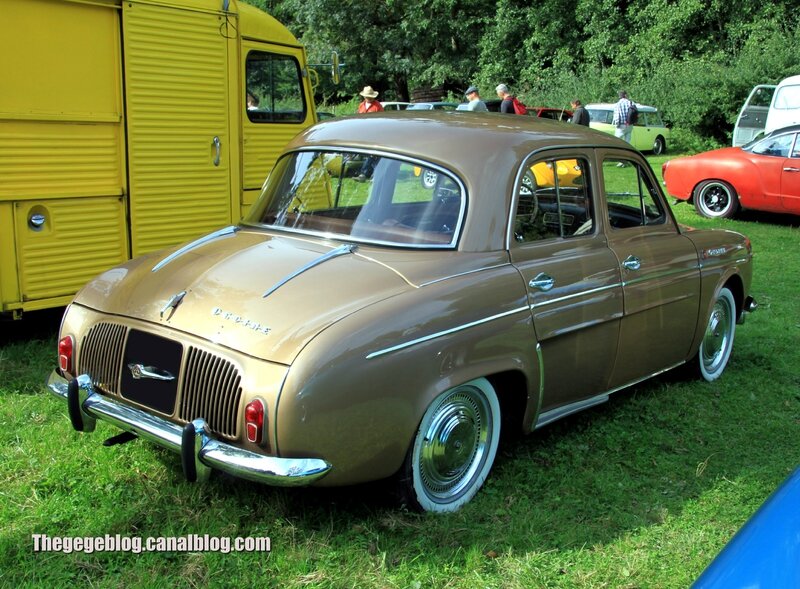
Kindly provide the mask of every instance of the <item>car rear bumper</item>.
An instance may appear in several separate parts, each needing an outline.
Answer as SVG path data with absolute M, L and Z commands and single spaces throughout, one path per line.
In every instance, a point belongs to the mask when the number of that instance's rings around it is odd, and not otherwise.
M 48 379 L 47 386 L 52 393 L 67 402 L 73 427 L 79 431 L 90 432 L 94 430 L 96 419 L 103 420 L 137 436 L 158 444 L 181 455 L 184 473 L 189 481 L 205 480 L 213 468 L 241 478 L 276 486 L 299 486 L 308 485 L 328 474 L 332 467 L 327 461 L 314 458 L 282 458 L 262 455 L 213 438 L 204 419 L 196 419 L 183 427 L 140 409 L 119 402 L 94 390 L 91 379 L 88 375 L 81 375 L 70 381 L 53 371 Z

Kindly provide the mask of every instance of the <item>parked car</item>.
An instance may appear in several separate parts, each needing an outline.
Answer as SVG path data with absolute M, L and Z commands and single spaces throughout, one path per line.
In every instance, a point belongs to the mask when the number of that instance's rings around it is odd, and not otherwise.
M 800 488 L 800 467 L 782 483 L 736 534 L 694 583 L 691 589 L 791 588 L 800 587 Z
M 703 216 L 713 218 L 731 218 L 742 208 L 800 215 L 800 124 L 774 131 L 742 147 L 730 147 L 670 160 L 662 165 L 662 173 L 668 193 L 680 200 L 694 203 L 697 212 Z
M 632 129 L 631 142 L 634 147 L 641 151 L 652 151 L 656 156 L 667 152 L 668 141 L 670 137 L 670 130 L 666 126 L 657 108 L 636 103 L 639 114 L 638 120 Z M 590 117 L 590 127 L 614 136 L 615 128 L 612 123 L 615 103 L 599 103 L 585 105 Z
M 383 106 L 384 110 L 389 111 L 406 110 L 411 103 L 409 102 L 381 102 L 382 107 Z
M 529 116 L 551 119 L 561 121 L 568 121 L 572 116 L 572 111 L 568 109 L 538 106 L 526 106 Z M 501 100 L 497 99 L 484 100 L 490 112 L 499 112 L 500 108 Z
M 693 230 L 677 224 L 646 160 L 626 143 L 579 126 L 519 116 L 512 128 L 505 117 L 433 112 L 425 116 L 378 112 L 367 123 L 355 116 L 322 122 L 292 140 L 271 172 L 260 197 L 243 221 L 179 247 L 145 256 L 102 274 L 83 288 L 64 314 L 58 345 L 59 368 L 49 377 L 49 389 L 66 401 L 74 428 L 91 432 L 97 418 L 180 453 L 188 480 L 204 479 L 214 469 L 273 485 L 348 485 L 392 476 L 406 504 L 434 512 L 455 511 L 471 499 L 490 473 L 502 430 L 531 432 L 569 414 L 606 401 L 612 392 L 687 362 L 708 382 L 721 377 L 731 357 L 736 323 L 756 306 L 750 294 L 752 269 L 750 240 L 734 231 Z M 364 158 L 373 158 L 371 175 L 361 182 L 346 169 Z M 426 189 L 415 174 L 415 168 L 436 170 L 438 182 Z M 548 167 L 532 182 L 529 170 Z
M 458 103 L 444 102 L 421 102 L 417 103 L 413 103 L 407 106 L 406 110 L 454 110 L 458 107 Z

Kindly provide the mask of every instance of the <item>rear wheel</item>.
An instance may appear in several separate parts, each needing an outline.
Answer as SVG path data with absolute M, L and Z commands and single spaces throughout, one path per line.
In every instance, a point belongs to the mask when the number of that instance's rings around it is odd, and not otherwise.
M 700 215 L 711 218 L 732 218 L 738 210 L 739 206 L 738 197 L 734 188 L 727 182 L 720 180 L 708 180 L 698 184 L 694 192 L 694 204 L 697 211 Z
M 421 176 L 421 182 L 424 187 L 428 189 L 433 189 L 436 185 L 438 178 L 438 174 L 431 170 L 427 169 L 423 169 Z
M 666 143 L 664 138 L 660 135 L 656 137 L 653 146 L 653 151 L 652 149 L 654 155 L 660 155 L 666 152 Z
M 710 382 L 719 378 L 725 369 L 732 353 L 735 332 L 736 318 L 736 305 L 732 292 L 725 286 L 720 291 L 711 311 L 697 355 L 693 361 L 701 377 Z
M 438 512 L 456 511 L 475 495 L 488 475 L 496 455 L 500 431 L 500 407 L 494 388 L 485 378 L 479 378 L 444 392 L 433 401 L 425 412 L 404 463 L 399 482 L 401 496 L 410 506 L 427 511 Z

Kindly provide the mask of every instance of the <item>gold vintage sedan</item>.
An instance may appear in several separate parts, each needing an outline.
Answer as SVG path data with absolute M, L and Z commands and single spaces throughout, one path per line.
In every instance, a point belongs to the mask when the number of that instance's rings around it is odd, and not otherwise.
M 181 247 L 142 257 L 100 275 L 78 294 L 64 316 L 58 349 L 60 367 L 49 377 L 50 390 L 66 400 L 74 428 L 91 432 L 97 418 L 180 453 L 186 477 L 201 480 L 213 469 L 273 485 L 347 485 L 393 476 L 406 504 L 431 511 L 454 511 L 472 498 L 491 471 L 502 427 L 528 433 L 567 415 L 605 401 L 612 392 L 689 361 L 708 382 L 721 376 L 731 355 L 736 323 L 756 305 L 749 294 L 752 268 L 750 240 L 732 231 L 692 230 L 677 224 L 645 159 L 624 142 L 580 127 L 528 117 L 412 111 L 332 120 L 308 129 L 287 147 L 246 219 Z M 556 173 L 542 186 L 529 173 L 540 164 L 571 170 L 566 185 Z M 420 182 L 415 168 L 434 171 L 437 179 L 431 188 Z

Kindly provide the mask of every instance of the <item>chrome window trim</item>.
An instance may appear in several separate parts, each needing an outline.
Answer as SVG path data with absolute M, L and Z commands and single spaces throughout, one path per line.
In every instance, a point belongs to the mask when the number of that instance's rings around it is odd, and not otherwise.
M 443 244 L 411 244 L 381 240 L 360 238 L 350 235 L 292 228 L 253 222 L 243 220 L 243 224 L 253 227 L 296 234 L 308 235 L 333 240 L 408 249 L 428 250 L 455 249 L 460 238 L 467 212 L 469 200 L 466 188 L 461 178 L 453 171 L 436 164 L 408 156 L 387 151 L 343 146 L 307 146 L 282 153 L 280 159 L 299 153 L 307 152 L 344 153 L 355 153 L 387 158 L 417 166 L 434 170 L 446 176 L 455 182 L 459 188 L 461 199 L 460 213 L 450 242 Z M 266 187 L 269 175 L 262 186 L 262 194 Z
M 494 265 L 466 271 L 446 276 L 446 277 L 439 278 L 420 284 L 420 288 L 455 278 L 461 277 L 480 272 L 502 268 L 507 266 L 511 266 L 511 264 L 507 262 L 507 263 L 498 264 Z
M 480 325 L 505 317 L 524 312 L 529 312 L 529 307 L 525 306 L 500 313 L 445 330 L 437 332 L 399 344 L 372 352 L 367 355 L 365 359 L 371 359 L 435 339 L 471 328 Z

